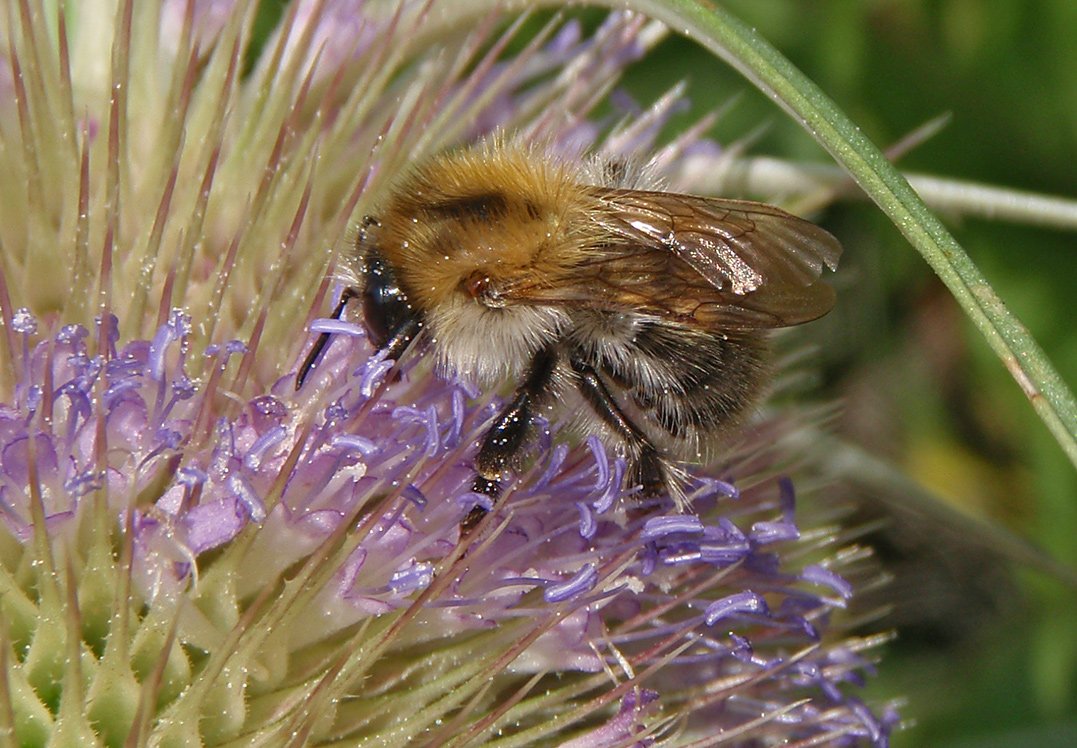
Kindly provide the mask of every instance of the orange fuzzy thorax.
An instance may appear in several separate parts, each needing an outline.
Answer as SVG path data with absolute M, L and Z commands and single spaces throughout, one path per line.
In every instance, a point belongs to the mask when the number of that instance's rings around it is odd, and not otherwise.
M 391 200 L 382 209 L 377 248 L 391 265 L 401 269 L 401 281 L 413 302 L 421 309 L 433 309 L 457 297 L 489 294 L 488 301 L 504 290 L 521 283 L 565 283 L 580 255 L 580 233 L 587 230 L 586 209 L 589 204 L 585 188 L 578 185 L 565 164 L 535 158 L 524 149 L 499 149 L 495 151 L 467 151 L 431 161 L 400 184 Z

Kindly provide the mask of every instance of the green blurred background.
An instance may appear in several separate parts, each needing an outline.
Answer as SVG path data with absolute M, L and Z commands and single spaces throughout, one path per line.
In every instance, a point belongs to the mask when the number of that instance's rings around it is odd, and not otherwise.
M 845 406 L 837 427 L 849 440 L 891 460 L 910 476 L 964 508 L 1011 528 L 1072 567 L 1077 567 L 1077 474 L 1011 379 L 923 262 L 874 206 L 845 202 L 829 209 L 821 219 L 845 244 L 838 310 L 812 331 L 819 339 L 828 391 Z M 953 116 L 947 127 L 900 159 L 902 169 L 1077 198 L 1077 3 L 1072 0 L 725 0 L 724 5 L 769 40 L 829 94 L 878 145 L 885 147 L 942 113 Z M 1050 577 L 1004 561 L 930 515 L 919 520 L 892 519 L 890 530 L 873 538 L 897 578 L 886 591 L 897 608 L 887 623 L 901 630 L 871 691 L 875 697 L 906 696 L 903 715 L 915 724 L 894 738 L 898 746 L 1075 746 L 1077 738 L 1077 592 Z M 1072 388 L 1077 379 L 1077 234 L 959 217 L 947 224 L 1007 304 L 1029 328 Z M 731 70 L 694 46 L 673 37 L 631 71 L 628 84 L 640 101 L 649 101 L 672 82 L 687 76 L 694 110 L 684 121 L 743 93 L 715 130 L 720 141 L 731 142 L 766 125 L 750 152 L 806 160 L 826 158 L 801 130 Z

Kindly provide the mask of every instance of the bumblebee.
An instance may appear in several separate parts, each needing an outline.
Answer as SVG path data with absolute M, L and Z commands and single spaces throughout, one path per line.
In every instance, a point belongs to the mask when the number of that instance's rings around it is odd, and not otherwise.
M 618 165 L 566 162 L 525 147 L 494 142 L 433 157 L 395 184 L 376 217 L 365 220 L 353 254 L 346 261 L 347 287 L 332 316 L 339 317 L 349 302 L 358 299 L 369 338 L 389 358 L 398 359 L 420 334 L 431 343 L 440 371 L 489 387 L 511 379 L 516 389 L 485 434 L 475 458 L 475 490 L 497 500 L 507 473 L 518 465 L 536 414 L 575 400 L 575 424 L 586 433 L 598 433 L 630 466 L 626 480 L 650 493 L 667 492 L 683 506 L 684 464 L 707 461 L 719 439 L 749 413 L 767 379 L 767 330 L 814 321 L 832 308 L 836 294 L 820 278 L 824 266 L 834 270 L 842 251 L 837 239 L 816 225 L 767 204 L 644 189 L 645 172 Z M 328 336 L 323 334 L 298 372 L 297 390 L 317 362 Z M 464 524 L 473 525 L 485 512 L 475 509 Z

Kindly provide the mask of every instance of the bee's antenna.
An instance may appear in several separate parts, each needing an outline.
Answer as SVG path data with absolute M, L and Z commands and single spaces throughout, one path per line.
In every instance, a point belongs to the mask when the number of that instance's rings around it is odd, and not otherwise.
M 310 373 L 316 366 L 330 340 L 331 332 L 322 332 L 316 341 L 313 347 L 304 360 L 298 371 L 295 384 L 295 390 L 299 391 Z M 358 292 L 353 287 L 345 288 L 336 307 L 331 315 L 331 319 L 339 319 L 347 303 L 358 296 Z

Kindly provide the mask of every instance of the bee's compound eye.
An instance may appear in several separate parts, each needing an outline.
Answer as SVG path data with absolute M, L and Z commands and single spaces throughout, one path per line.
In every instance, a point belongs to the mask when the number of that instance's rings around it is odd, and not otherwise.
M 388 340 L 413 314 L 407 298 L 397 282 L 392 268 L 372 252 L 364 268 L 364 280 L 362 296 L 363 311 L 365 323 L 372 342 L 378 348 L 384 346 Z
M 367 289 L 362 297 L 364 322 L 373 345 L 379 349 L 384 346 L 389 336 L 387 315 L 385 307 L 385 295 L 371 292 Z

